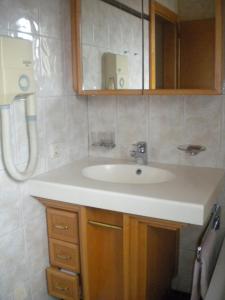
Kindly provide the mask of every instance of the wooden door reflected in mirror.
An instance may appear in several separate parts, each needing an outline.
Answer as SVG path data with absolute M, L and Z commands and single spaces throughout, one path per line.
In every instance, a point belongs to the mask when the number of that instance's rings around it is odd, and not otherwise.
M 147 60 L 150 67 L 148 76 L 145 72 L 145 89 L 149 89 L 146 83 L 146 78 L 149 78 L 149 83 L 150 89 L 157 90 L 179 90 L 193 90 L 206 91 L 218 93 L 221 87 L 221 40 L 218 39 L 221 37 L 221 0 L 216 0 L 145 0 L 145 7 L 148 6 L 149 12 L 150 25 L 145 36 L 148 40 L 144 42 L 150 45 L 150 51 Z

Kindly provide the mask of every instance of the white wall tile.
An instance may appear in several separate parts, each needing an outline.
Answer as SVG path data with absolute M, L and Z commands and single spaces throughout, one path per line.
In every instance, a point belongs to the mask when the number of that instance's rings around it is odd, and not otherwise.
M 111 157 L 115 154 L 113 150 L 109 151 L 106 149 L 102 149 L 97 147 L 93 147 L 92 145 L 94 141 L 92 139 L 92 134 L 102 132 L 116 132 L 117 118 L 116 114 L 117 106 L 117 97 L 90 97 L 88 104 L 88 112 L 89 134 L 89 156 L 95 156 Z M 117 139 L 116 142 L 117 145 Z
M 128 97 L 123 99 L 119 98 L 118 101 L 117 119 L 118 133 L 117 131 L 118 137 L 118 145 L 125 145 L 130 146 L 135 143 L 139 141 L 147 141 L 147 119 L 146 112 L 148 109 L 148 100 L 144 97 L 140 98 L 136 97 Z
M 3 29 L 6 30 L 8 30 L 9 23 L 8 14 L 8 0 L 3 0 L 1 1 L 0 2 L 0 24 L 1 34 L 3 33 Z
M 18 228 L 22 227 L 22 221 L 20 208 L 18 206 L 18 201 L 15 201 L 13 206 L 7 207 L 8 206 L 1 208 L 0 215 L 0 221 L 1 231 L 0 236 L 10 233 Z
M 6 10 L 7 18 L 8 16 L 9 29 L 27 33 L 37 34 L 39 31 L 39 8 L 37 5 L 37 1 L 35 0 L 8 0 L 8 9 Z
M 59 39 L 62 38 L 62 29 L 64 25 L 63 22 L 64 22 L 63 15 L 62 5 L 63 1 L 59 0 L 47 0 L 49 1 L 43 0 L 39 0 L 40 2 L 40 34 L 45 36 L 57 38 Z M 67 18 L 69 17 L 68 15 Z
M 1 237 L 1 242 L 0 251 L 1 255 L 0 264 L 1 271 L 0 274 L 0 299 L 5 299 L 5 296 L 9 295 L 13 290 L 15 290 L 20 283 L 28 280 L 28 266 L 26 261 L 25 250 L 25 243 L 23 231 L 22 229 L 18 229 L 10 234 L 3 237 Z
M 0 34 L 13 37 L 17 37 L 29 40 L 33 43 L 34 73 L 37 89 L 37 104 L 39 155 L 39 161 L 35 175 L 42 173 L 61 165 L 88 155 L 87 99 L 84 97 L 79 99 L 75 97 L 72 85 L 70 30 L 70 0 L 1 0 L 0 5 Z M 54 298 L 47 295 L 45 268 L 49 265 L 47 235 L 45 215 L 45 208 L 35 199 L 30 196 L 26 183 L 19 183 L 10 179 L 4 169 L 2 158 L 0 156 L 0 235 L 1 239 L 0 248 L 0 300 L 49 300 Z M 12 139 L 13 155 L 18 167 L 25 167 L 28 152 L 25 126 L 23 102 L 16 102 L 11 112 L 12 126 Z M 62 142 L 62 157 L 55 161 L 49 157 L 49 145 L 55 142 Z
M 63 69 L 63 41 L 61 40 L 54 39 L 41 37 L 40 42 L 40 53 L 41 73 L 40 82 L 41 86 L 40 91 L 40 96 L 63 96 L 63 82 L 64 78 Z
M 149 143 L 149 151 L 148 153 L 150 161 L 154 161 L 172 163 L 179 163 L 179 151 L 177 150 L 177 146 L 183 143 L 184 139 L 183 134 L 183 128 L 184 108 L 183 97 L 159 96 L 157 97 L 150 97 L 149 116 L 149 135 L 148 139 Z
M 18 282 L 17 286 L 16 287 L 12 293 L 11 298 L 11 300 L 28 300 L 32 299 L 32 295 L 31 290 L 29 284 L 29 282 Z
M 72 58 L 72 48 L 71 41 L 64 40 L 64 45 L 63 55 L 64 63 L 64 70 L 63 75 L 64 73 L 63 84 L 64 94 L 66 95 L 70 95 L 70 96 L 75 94 L 73 87 L 73 81 L 71 64 Z
M 185 139 L 185 143 L 190 144 L 201 144 L 207 147 L 207 150 L 196 157 L 192 157 L 183 155 L 181 162 L 184 164 L 188 164 L 205 166 L 209 166 L 213 167 L 218 165 L 218 160 L 221 148 L 220 142 L 221 126 L 221 120 L 222 116 L 221 112 L 222 104 L 222 96 L 199 96 L 195 97 L 185 97 L 184 120 L 184 126 L 185 130 L 183 134 Z

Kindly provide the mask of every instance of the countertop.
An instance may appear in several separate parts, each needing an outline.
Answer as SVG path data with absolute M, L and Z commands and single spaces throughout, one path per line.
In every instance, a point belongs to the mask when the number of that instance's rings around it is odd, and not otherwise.
M 225 170 L 213 168 L 183 166 L 177 165 L 157 164 L 159 163 L 150 164 L 150 166 L 166 169 L 174 174 L 175 178 L 167 182 L 150 184 L 120 184 L 103 182 L 86 178 L 82 175 L 81 170 L 85 167 L 93 165 L 104 164 L 123 163 L 126 161 L 107 159 L 93 159 L 87 158 L 62 167 L 50 172 L 40 175 L 29 180 L 29 189 L 32 196 L 92 207 L 149 217 L 186 223 L 199 225 L 203 225 L 208 217 L 219 193 L 221 192 L 224 181 L 225 174 Z

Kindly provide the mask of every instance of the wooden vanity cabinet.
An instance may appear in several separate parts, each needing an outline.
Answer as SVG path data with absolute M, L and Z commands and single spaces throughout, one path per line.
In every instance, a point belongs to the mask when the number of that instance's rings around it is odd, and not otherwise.
M 181 224 L 173 222 L 141 217 L 98 209 L 73 205 L 50 200 L 39 199 L 47 208 L 47 215 L 49 242 L 49 248 L 51 267 L 47 269 L 47 275 L 49 294 L 67 300 L 75 299 L 94 300 L 164 300 L 171 285 L 171 281 L 177 270 L 179 231 Z M 62 231 L 55 236 L 55 228 Z M 68 239 L 69 231 L 72 235 Z M 57 219 L 57 224 L 53 221 Z

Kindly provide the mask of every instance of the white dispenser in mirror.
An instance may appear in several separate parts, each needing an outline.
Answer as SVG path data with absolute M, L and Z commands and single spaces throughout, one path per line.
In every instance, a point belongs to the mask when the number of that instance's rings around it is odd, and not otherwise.
M 4 162 L 6 169 L 10 176 L 16 180 L 21 181 L 28 179 L 33 173 L 36 167 L 38 154 L 37 139 L 36 116 L 35 93 L 35 85 L 33 75 L 33 67 L 32 44 L 30 41 L 5 37 L 0 37 L 0 96 L 1 130 L 2 149 Z M 14 100 L 24 100 L 26 116 L 27 128 L 29 143 L 29 157 L 27 165 L 24 171 L 22 172 L 18 170 L 13 161 L 12 154 L 10 121 L 10 107 Z
M 128 89 L 128 57 L 125 55 L 121 55 L 110 53 L 104 53 L 103 58 L 103 88 L 108 89 Z

